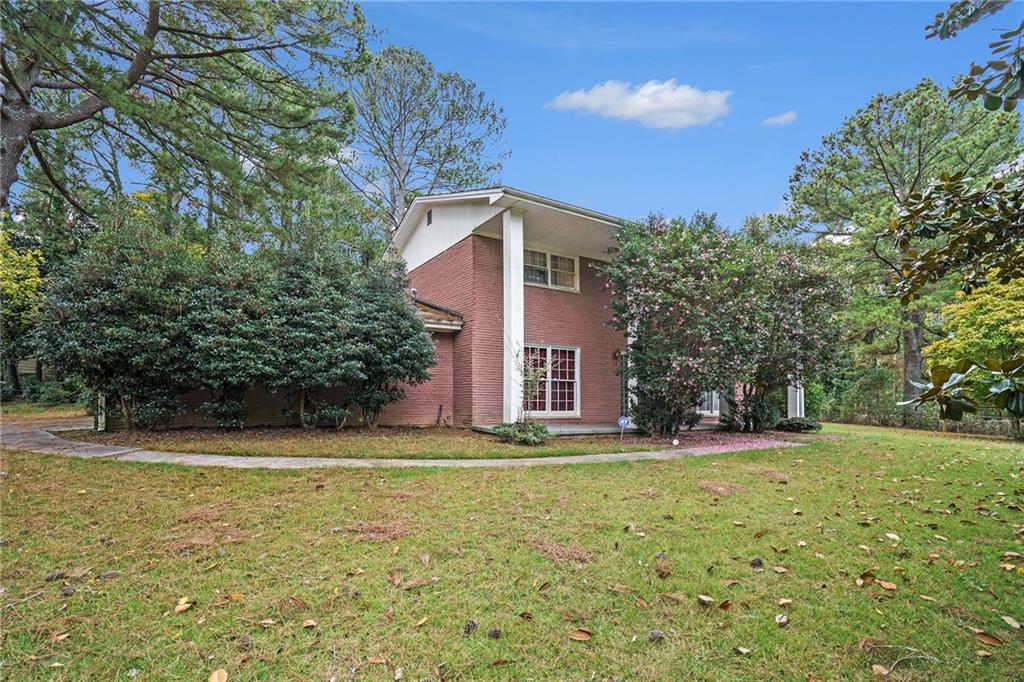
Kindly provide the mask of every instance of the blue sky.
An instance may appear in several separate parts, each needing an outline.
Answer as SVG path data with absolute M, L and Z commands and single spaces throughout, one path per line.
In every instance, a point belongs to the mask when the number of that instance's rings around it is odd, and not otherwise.
M 802 150 L 813 146 L 874 94 L 910 87 L 925 75 L 945 84 L 988 54 L 987 43 L 1024 16 L 1021 4 L 1010 8 L 948 41 L 924 40 L 924 27 L 946 3 L 817 3 L 649 3 L 366 3 L 364 9 L 371 23 L 385 32 L 381 42 L 414 47 L 424 52 L 439 69 L 457 71 L 477 82 L 504 110 L 509 121 L 505 142 L 511 153 L 502 170 L 502 183 L 624 217 L 637 217 L 653 210 L 684 216 L 696 210 L 717 211 L 726 225 L 737 227 L 745 215 L 780 209 L 791 172 Z

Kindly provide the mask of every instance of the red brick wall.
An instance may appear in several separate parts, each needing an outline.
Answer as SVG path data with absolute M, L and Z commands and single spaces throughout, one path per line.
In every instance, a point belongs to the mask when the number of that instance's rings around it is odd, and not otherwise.
M 463 315 L 463 329 L 455 334 L 453 348 L 453 413 L 456 426 L 501 422 L 502 356 L 502 296 L 501 241 L 472 234 L 410 272 L 409 281 L 419 297 L 455 310 Z
M 450 333 L 432 333 L 435 350 L 436 365 L 431 370 L 431 378 L 425 383 L 413 386 L 404 386 L 405 398 L 401 401 L 385 407 L 381 414 L 380 423 L 386 425 L 432 426 L 437 423 L 438 407 L 442 407 L 442 423 L 453 423 L 453 401 L 454 335 Z
M 455 425 L 492 424 L 502 421 L 503 307 L 502 241 L 488 237 L 471 235 L 409 273 L 410 284 L 421 298 L 453 309 L 463 314 L 463 329 L 455 335 L 452 352 L 453 415 Z M 620 387 L 615 352 L 626 345 L 622 334 L 608 327 L 610 296 L 595 268 L 598 262 L 580 258 L 580 293 L 575 293 L 530 286 L 525 287 L 525 340 L 531 342 L 581 347 L 581 353 L 580 422 L 614 422 L 620 413 Z
M 626 347 L 625 337 L 607 324 L 611 317 L 609 292 L 597 269 L 599 262 L 580 257 L 580 292 L 576 293 L 533 286 L 525 286 L 525 342 L 580 347 L 580 419 L 552 419 L 556 423 L 576 421 L 585 423 L 614 422 L 620 414 L 620 379 L 616 372 L 618 365 L 616 352 Z

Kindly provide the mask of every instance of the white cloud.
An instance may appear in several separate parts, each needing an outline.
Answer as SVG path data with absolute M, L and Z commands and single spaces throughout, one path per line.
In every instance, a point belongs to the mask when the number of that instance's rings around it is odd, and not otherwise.
M 545 108 L 567 111 L 579 111 L 622 120 L 633 120 L 654 128 L 682 128 L 709 123 L 725 115 L 730 109 L 728 101 L 732 93 L 727 90 L 715 90 L 703 91 L 688 85 L 677 83 L 675 79 L 664 81 L 651 80 L 637 86 L 625 81 L 608 81 L 588 89 L 563 92 L 545 104 Z
M 788 125 L 796 121 L 798 117 L 797 112 L 793 110 L 788 110 L 780 114 L 768 117 L 762 121 L 762 125 L 773 126 L 783 126 Z

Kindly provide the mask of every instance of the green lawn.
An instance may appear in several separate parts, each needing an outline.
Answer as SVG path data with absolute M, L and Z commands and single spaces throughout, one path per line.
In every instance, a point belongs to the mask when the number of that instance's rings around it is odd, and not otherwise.
M 618 436 L 572 437 L 552 438 L 544 445 L 534 447 L 502 443 L 496 436 L 459 429 L 416 428 L 344 429 L 304 429 L 296 427 L 277 427 L 227 431 L 210 428 L 131 433 L 125 432 L 98 433 L 89 431 L 61 434 L 66 437 L 93 442 L 175 452 L 251 456 L 274 456 L 285 455 L 306 457 L 371 458 L 379 457 L 420 459 L 428 458 L 463 459 L 537 457 L 647 451 L 672 447 L 666 439 L 630 437 L 620 441 Z
M 1006 552 L 1024 553 L 1024 447 L 1006 442 L 862 427 L 832 427 L 804 447 L 642 463 L 509 469 L 246 471 L 171 467 L 5 453 L 2 502 L 3 674 L 8 679 L 113 680 L 201 680 L 222 667 L 232 680 L 395 680 L 466 680 L 873 679 L 872 664 L 892 669 L 888 679 L 1019 679 L 1024 665 L 1024 634 L 1003 621 L 1003 615 L 1024 623 L 1024 559 Z M 469 618 L 480 627 L 464 635 Z

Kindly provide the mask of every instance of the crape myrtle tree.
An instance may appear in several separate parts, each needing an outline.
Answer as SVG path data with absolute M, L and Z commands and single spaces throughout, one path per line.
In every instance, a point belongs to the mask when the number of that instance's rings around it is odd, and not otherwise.
M 654 214 L 643 221 L 623 223 L 617 231 L 619 245 L 603 270 L 613 295 L 613 324 L 630 338 L 626 368 L 636 400 L 632 415 L 641 430 L 670 436 L 692 417 L 704 391 L 741 389 L 741 396 L 731 400 L 742 429 L 759 430 L 772 426 L 767 401 L 792 382 L 807 380 L 828 367 L 835 338 L 835 314 L 844 297 L 838 281 L 811 247 L 791 242 L 770 240 L 760 233 L 731 234 L 718 225 L 714 215 L 698 213 L 688 220 L 669 220 Z
M 603 271 L 613 298 L 611 323 L 631 339 L 624 371 L 632 384 L 636 403 L 631 406 L 631 417 L 642 431 L 664 435 L 674 434 L 694 412 L 703 391 L 730 385 L 737 373 L 735 328 L 730 324 L 731 303 L 740 293 L 746 273 L 735 242 L 718 226 L 715 215 L 698 213 L 688 220 L 670 219 L 655 213 L 639 222 L 623 222 L 615 234 L 619 244 Z
M 923 347 L 935 336 L 929 320 L 949 299 L 952 287 L 941 281 L 919 291 L 919 298 L 906 306 L 886 305 L 880 295 L 890 293 L 902 276 L 901 263 L 928 244 L 916 238 L 895 242 L 886 235 L 900 207 L 944 173 L 962 173 L 985 178 L 1020 151 L 1018 116 L 1014 113 L 987 112 L 980 105 L 958 100 L 950 101 L 942 88 L 926 78 L 912 89 L 874 97 L 865 106 L 850 116 L 838 130 L 825 136 L 818 148 L 804 152 L 790 180 L 790 199 L 801 230 L 837 242 L 831 247 L 837 259 L 851 266 L 850 274 L 856 288 L 880 304 L 878 310 L 857 320 L 869 323 L 855 333 L 881 353 L 876 359 L 887 363 L 890 356 L 899 369 L 901 395 L 913 396 L 923 375 Z M 908 408 L 903 415 L 905 423 L 913 422 L 913 414 Z
M 160 196 L 175 209 L 204 208 L 231 216 L 257 211 L 277 193 L 312 183 L 325 171 L 321 159 L 337 153 L 350 137 L 354 116 L 349 98 L 339 87 L 366 62 L 364 18 L 356 5 L 338 0 L 285 0 L 278 2 L 193 0 L 130 2 L 43 2 L 3 0 L 0 22 L 4 37 L 0 63 L 2 79 L 2 158 L 0 162 L 0 205 L 7 208 L 22 165 L 30 165 L 76 209 L 87 213 L 91 207 L 79 198 L 79 185 L 66 182 L 83 174 L 65 171 L 74 168 L 116 190 L 122 161 L 137 167 L 161 190 Z
M 738 395 L 731 399 L 732 419 L 742 430 L 759 431 L 772 427 L 785 403 L 778 394 L 792 383 L 806 384 L 813 379 L 827 375 L 835 365 L 840 331 L 837 315 L 847 299 L 846 290 L 833 266 L 816 247 L 794 241 L 770 239 L 756 231 L 749 229 L 735 238 L 741 243 L 741 254 L 746 270 L 744 285 L 731 304 L 737 315 L 730 321 L 735 324 Z
M 200 254 L 179 236 L 179 217 L 168 213 L 154 202 L 136 201 L 117 205 L 101 221 L 101 227 L 84 248 L 69 259 L 57 273 L 51 275 L 38 331 L 39 347 L 44 358 L 63 376 L 79 377 L 84 386 L 108 397 L 109 407 L 122 416 L 129 428 L 150 428 L 173 417 L 180 410 L 179 394 L 190 386 L 188 369 L 193 363 L 185 319 L 201 262 Z

